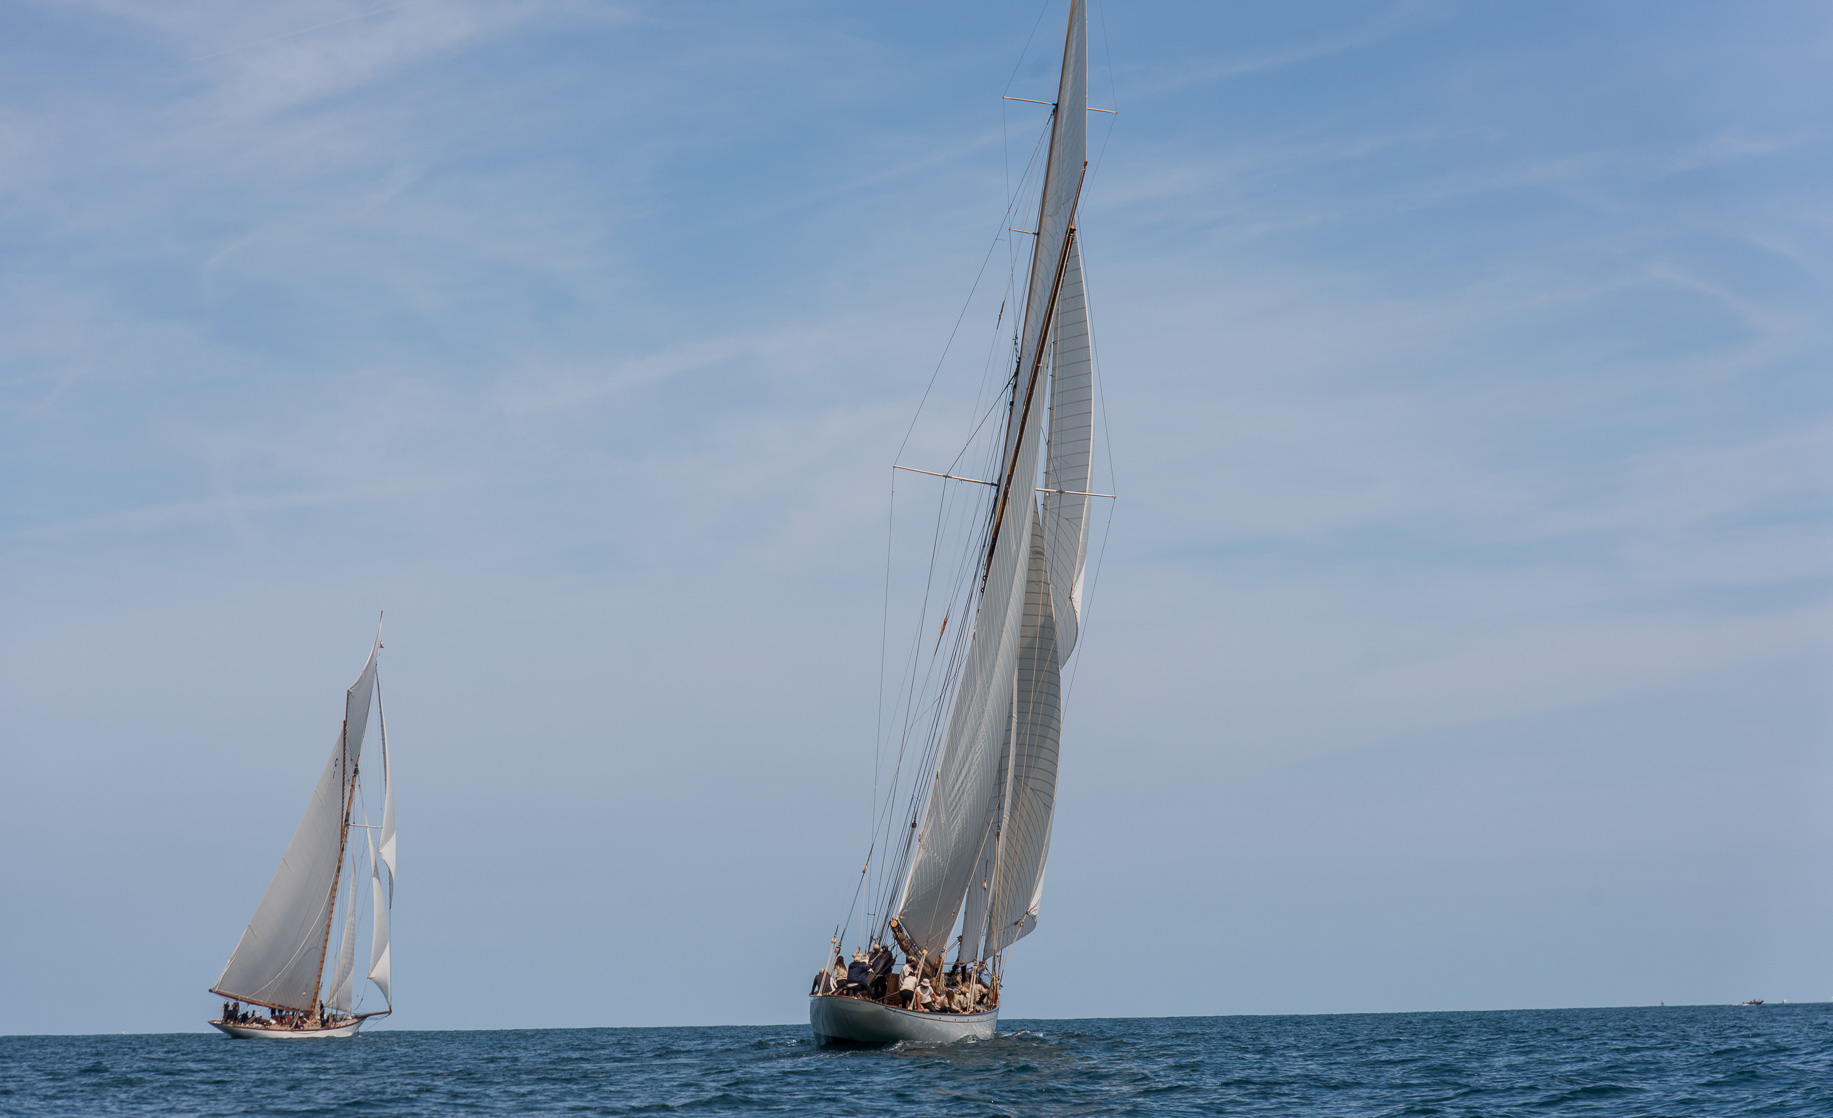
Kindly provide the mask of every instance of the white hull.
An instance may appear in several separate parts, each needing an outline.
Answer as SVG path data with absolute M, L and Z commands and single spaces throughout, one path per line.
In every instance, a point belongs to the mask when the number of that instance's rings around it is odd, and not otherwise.
M 299 1029 L 275 1028 L 229 1024 L 219 1020 L 208 1022 L 214 1027 L 231 1037 L 242 1038 L 296 1039 L 337 1038 L 354 1036 L 366 1018 L 359 1018 L 342 1025 L 325 1028 L 303 1028 Z
M 925 1013 L 883 1005 L 857 998 L 834 995 L 815 995 L 810 997 L 810 1022 L 817 1045 L 854 1044 L 880 1045 L 906 1041 L 930 1043 L 950 1043 L 967 1039 L 990 1039 L 994 1034 L 998 1013 L 997 1009 L 971 1014 Z

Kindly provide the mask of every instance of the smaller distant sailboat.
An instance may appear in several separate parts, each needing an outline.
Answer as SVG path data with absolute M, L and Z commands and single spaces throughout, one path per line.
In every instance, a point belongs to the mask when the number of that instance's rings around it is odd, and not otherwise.
M 347 690 L 344 722 L 326 767 L 269 888 L 211 992 L 226 998 L 221 1017 L 209 1023 L 232 1037 L 307 1038 L 353 1036 L 366 1020 L 391 1013 L 389 923 L 395 875 L 396 845 L 392 772 L 377 673 L 381 640 L 378 636 L 357 681 Z M 372 704 L 376 711 L 381 746 L 382 800 L 380 825 L 370 825 L 360 779 L 360 757 Z M 368 876 L 372 930 L 363 974 L 381 991 L 386 1009 L 360 1013 L 357 994 L 359 878 Z M 333 962 L 331 937 L 341 915 L 342 930 Z M 366 840 L 360 848 L 350 841 L 352 830 L 362 830 Z M 325 985 L 327 962 L 331 962 L 329 986 Z

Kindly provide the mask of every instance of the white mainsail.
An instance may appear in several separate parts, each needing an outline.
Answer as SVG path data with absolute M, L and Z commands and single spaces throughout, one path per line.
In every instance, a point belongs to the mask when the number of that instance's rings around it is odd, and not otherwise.
M 1055 617 L 1074 615 L 1087 497 L 1048 493 L 1041 518 L 1036 492 L 1046 393 L 1050 396 L 1052 446 L 1045 488 L 1087 492 L 1087 452 L 1076 466 L 1074 427 L 1087 427 L 1086 313 L 1072 231 L 1086 163 L 1086 24 L 1083 0 L 1072 0 L 1040 208 L 1009 421 L 979 607 L 897 912 L 901 927 L 917 947 L 939 957 L 960 917 L 965 956 L 986 926 L 996 933 L 985 948 L 994 953 L 1029 928 L 1024 919 L 1039 888 L 1052 815 L 1060 724 L 1060 667 L 1064 654 Z M 1040 374 L 1053 351 L 1069 378 L 1042 385 Z M 1054 438 L 1060 410 L 1066 433 L 1060 463 Z M 1060 319 L 1066 295 L 1077 305 L 1074 319 Z
M 213 989 L 218 994 L 258 1004 L 303 1011 L 314 1009 L 325 960 L 332 905 L 344 849 L 350 785 L 356 772 L 376 679 L 379 638 L 358 678 L 347 691 L 345 720 L 326 766 L 269 887 Z
M 1031 928 L 1027 912 L 1041 874 L 1053 813 L 1061 727 L 1060 658 L 1041 530 L 1035 537 L 1026 589 L 1025 627 L 1019 647 L 1014 732 L 1008 764 L 1010 772 L 995 838 L 996 862 L 990 892 L 989 939 L 982 949 L 987 954 L 997 953 Z

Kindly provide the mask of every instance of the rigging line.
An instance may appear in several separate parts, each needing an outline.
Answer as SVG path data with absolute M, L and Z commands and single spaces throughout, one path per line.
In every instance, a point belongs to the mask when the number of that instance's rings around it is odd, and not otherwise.
M 1008 93 L 1017 74 L 1022 65 L 1043 18 L 1051 6 L 1054 0 L 1045 0 L 1039 11 L 1030 34 L 1015 66 L 1001 94 Z
M 943 533 L 942 525 L 950 499 L 947 493 L 938 502 L 937 525 L 932 535 L 932 543 L 922 606 L 920 610 L 917 629 L 914 634 L 910 662 L 910 684 L 902 723 L 901 740 L 906 741 L 915 721 L 910 714 L 911 705 L 916 702 L 919 691 L 915 676 L 927 630 L 928 611 L 935 587 L 935 574 Z M 933 674 L 934 656 L 930 658 L 931 672 L 927 674 L 920 690 L 927 693 L 929 680 Z
M 908 812 L 899 817 L 906 820 L 900 855 L 894 873 L 889 874 L 886 884 L 886 902 L 890 900 L 890 893 L 906 875 L 912 845 L 919 833 L 917 825 L 926 808 L 927 798 L 932 787 L 943 742 L 942 728 L 951 689 L 956 686 L 957 670 L 967 638 L 965 626 L 950 647 L 944 686 L 933 702 L 926 707 L 927 728 L 921 731 L 920 740 L 924 743 L 920 765 L 914 774 Z M 932 662 L 931 676 L 935 670 Z
M 844 922 L 836 928 L 834 945 L 837 950 L 840 944 L 850 930 L 853 916 L 858 907 L 861 895 L 871 863 L 869 856 L 867 862 L 863 864 L 861 874 L 857 880 L 854 895 L 849 905 Z
M 919 623 L 919 629 L 913 638 L 920 642 L 927 629 L 927 612 L 936 582 L 937 561 L 940 555 L 943 532 L 942 526 L 947 506 L 953 503 L 953 494 L 944 493 L 938 503 L 938 517 L 936 530 L 932 537 L 932 542 L 923 608 Z M 963 619 L 963 628 L 957 629 L 958 641 L 961 634 L 972 628 L 968 620 L 973 610 L 973 595 L 970 591 L 959 612 Z M 951 605 L 960 595 L 964 562 L 959 560 L 956 575 L 947 582 L 956 588 L 946 596 Z M 934 678 L 935 660 L 933 656 L 930 661 L 930 669 L 920 690 L 929 691 L 930 681 Z M 979 536 L 984 533 L 984 527 L 979 523 L 982 518 L 974 516 L 975 538 L 973 542 L 977 545 Z M 917 688 L 913 678 L 911 700 L 914 703 Z M 937 702 L 945 696 L 939 692 Z M 974 554 L 972 550 L 965 554 Z
M 976 623 L 978 588 L 972 581 L 972 574 L 977 567 L 975 559 L 985 540 L 985 516 L 971 514 L 974 526 L 966 549 L 957 552 L 955 571 L 948 583 L 952 588 L 948 595 L 949 602 L 960 601 L 959 615 L 962 619 L 955 644 L 951 646 L 951 654 L 944 686 L 937 698 L 945 698 L 950 687 L 958 687 L 959 681 L 953 674 Z M 933 679 L 935 666 L 932 661 L 931 674 Z M 925 690 L 930 685 L 926 679 Z
M 874 845 L 881 828 L 886 830 L 885 841 L 890 842 L 888 827 L 892 804 L 898 799 L 897 791 L 914 721 L 909 716 L 909 705 L 915 702 L 917 689 L 914 677 L 927 625 L 928 605 L 934 586 L 935 565 L 942 532 L 940 527 L 947 502 L 946 496 L 938 504 L 938 525 L 932 539 L 929 573 L 917 631 L 914 635 L 909 668 L 910 684 L 905 705 L 906 712 L 901 724 L 898 758 L 891 783 L 886 792 L 878 824 L 873 827 Z M 885 872 L 880 889 L 874 889 L 874 895 L 880 897 L 881 916 L 888 900 L 890 883 L 901 874 L 901 868 L 907 857 L 901 853 L 892 866 L 880 868 Z M 926 767 L 932 751 L 926 748 L 924 754 Z M 928 689 L 926 681 L 923 691 Z
M 1023 199 L 1029 196 L 1026 186 L 1039 166 L 1039 156 L 1043 152 L 1045 139 L 1050 133 L 1050 121 L 1046 120 L 1039 131 L 1024 172 L 1016 187 L 1011 184 L 1008 169 L 1007 178 L 1007 201 L 1002 223 L 1016 220 L 1013 216 Z M 1008 274 L 1001 306 L 1001 320 L 1005 309 L 1010 308 L 1014 310 L 1015 329 L 1018 321 L 1017 315 L 1015 279 L 1018 257 L 1015 245 L 1007 238 L 1011 250 L 1008 255 Z M 990 352 L 975 399 L 976 409 L 987 388 L 992 362 Z M 995 347 L 1000 334 L 997 323 L 993 334 Z
M 958 680 L 953 679 L 952 674 L 944 673 L 946 685 L 937 689 L 936 695 L 919 710 L 912 715 L 905 727 L 905 734 L 918 732 L 920 724 L 926 721 L 933 723 L 939 708 L 946 704 L 952 689 L 958 686 Z M 958 648 L 964 633 L 969 631 L 964 627 L 958 627 L 956 641 L 949 646 L 951 650 L 947 663 L 950 673 L 959 659 Z M 935 674 L 934 667 L 937 658 L 931 657 L 931 669 L 926 675 L 923 693 L 930 691 L 928 684 Z M 926 748 L 926 757 L 934 752 Z M 939 635 L 938 648 L 942 641 Z M 923 740 L 929 741 L 927 734 Z
M 887 542 L 881 618 L 881 648 L 877 710 L 875 716 L 875 756 L 872 799 L 868 803 L 876 805 L 882 765 L 884 738 L 885 675 L 888 653 L 888 618 L 895 516 L 896 475 L 894 471 L 890 479 L 887 522 Z M 868 822 L 872 821 L 872 813 L 869 807 Z
M 981 417 L 970 432 L 967 442 L 950 463 L 950 471 L 958 466 L 962 457 L 971 449 L 973 440 L 991 417 L 995 414 L 1003 401 L 997 396 L 990 405 L 981 413 Z M 985 483 L 995 485 L 998 483 Z
M 1114 69 L 1111 56 L 1111 41 L 1105 21 L 1105 13 L 1106 7 L 1105 0 L 1100 3 L 1101 12 L 1100 17 L 1101 22 L 1103 47 L 1107 62 L 1107 70 L 1110 82 L 1110 103 L 1115 105 L 1118 111 L 1117 88 L 1114 81 Z
M 993 558 L 991 548 L 997 544 L 999 529 L 1012 489 L 1016 484 L 1015 474 L 1034 393 L 1045 356 L 1045 343 L 1053 325 L 1053 319 L 1070 250 L 1076 238 L 1076 228 L 1073 221 L 1081 191 L 1081 183 L 1079 179 L 1077 193 L 1070 207 L 1071 222 L 1066 230 L 1063 247 L 1060 251 L 1051 288 L 1039 324 L 1037 348 L 1027 382 L 1022 411 L 1015 411 L 1012 427 L 1010 462 L 1002 471 L 1004 483 L 999 493 L 998 505 L 993 514 L 989 551 L 985 561 L 987 577 L 990 577 Z M 1017 404 L 1015 374 L 1013 404 Z
M 904 837 L 894 872 L 889 873 L 884 883 L 884 904 L 887 910 L 893 902 L 892 894 L 901 891 L 911 871 L 911 861 L 920 832 L 916 824 L 926 812 L 929 797 L 932 792 L 948 717 L 958 696 L 959 675 L 964 654 L 971 641 L 971 629 L 963 624 L 951 645 L 944 676 L 945 682 L 935 701 L 928 708 L 928 726 L 921 736 L 925 746 L 920 767 L 913 785 Z
M 901 456 L 916 425 L 958 331 L 993 253 L 1003 234 L 996 234 L 985 255 L 974 282 L 952 329 L 910 423 L 894 457 L 894 462 Z
M 937 564 L 950 508 L 955 504 L 953 494 L 943 493 L 938 501 L 922 604 L 916 629 L 912 634 L 907 667 L 901 674 L 900 699 L 905 712 L 899 717 L 898 753 L 893 775 L 882 799 L 878 825 L 874 827 L 874 841 L 892 842 L 892 807 L 903 799 L 898 793 L 903 784 L 902 776 L 913 734 L 921 717 L 912 718 L 911 709 L 919 696 L 930 691 L 929 681 L 935 670 L 935 657 L 931 658 L 929 670 L 920 685 L 918 680 L 929 610 L 937 590 Z M 900 855 L 880 865 L 880 878 L 871 893 L 881 908 L 901 871 L 903 844 L 899 844 Z M 916 737 L 924 743 L 924 769 L 933 755 L 933 739 L 928 735 L 920 734 Z M 932 707 L 932 703 L 924 706 L 926 712 Z
M 928 611 L 936 589 L 936 563 L 943 533 L 942 527 L 949 502 L 949 494 L 942 494 L 937 506 L 937 524 L 932 534 L 932 543 L 922 604 L 920 608 L 917 627 L 911 638 L 910 654 L 905 675 L 907 682 L 902 692 L 904 699 L 904 713 L 900 720 L 900 764 L 912 724 L 910 709 L 920 691 L 927 690 L 926 686 L 919 689 L 916 678 L 928 625 Z
M 868 802 L 868 850 L 854 895 L 849 904 L 841 932 L 849 930 L 877 845 L 878 821 L 873 807 L 878 803 L 878 789 L 882 771 L 885 737 L 884 714 L 885 682 L 888 642 L 888 611 L 895 518 L 895 472 L 890 478 L 890 493 L 888 503 L 887 546 L 883 606 L 881 614 L 881 658 L 878 688 L 878 708 L 875 717 L 875 748 L 872 797 Z
M 1107 59 L 1107 70 L 1110 82 L 1110 103 L 1115 105 L 1116 115 L 1119 107 L 1111 55 L 1111 46 L 1105 22 L 1105 3 L 1101 9 L 1102 42 Z M 1090 171 L 1091 178 L 1097 173 L 1103 161 L 1106 149 L 1113 135 L 1114 121 L 1110 120 L 1108 128 L 1103 137 L 1101 147 L 1097 152 Z
M 897 452 L 894 456 L 894 462 L 901 456 L 920 416 L 967 312 L 992 256 L 1004 234 L 996 233 L 986 252 L 973 284 L 935 366 L 931 376 Z M 1009 220 L 1015 199 L 1009 196 L 1004 220 Z M 1036 157 L 1035 150 L 1032 158 L 1034 164 Z

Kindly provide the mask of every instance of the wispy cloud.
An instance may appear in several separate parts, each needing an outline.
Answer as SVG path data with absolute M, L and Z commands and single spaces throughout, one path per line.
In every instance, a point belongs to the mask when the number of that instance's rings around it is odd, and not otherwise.
M 233 493 L 204 498 L 193 498 L 77 517 L 58 522 L 22 528 L 8 534 L 15 542 L 36 544 L 71 540 L 88 536 L 119 536 L 228 521 L 241 521 L 272 513 L 396 500 L 456 484 L 456 478 L 446 477 L 406 483 L 375 484 L 341 489 L 278 493 Z
M 1180 66 L 1162 66 L 1148 75 L 1136 72 L 1127 83 L 1125 98 L 1147 100 L 1226 80 L 1287 68 L 1370 47 L 1450 14 L 1453 6 L 1440 0 L 1402 0 L 1344 30 L 1294 45 Z

